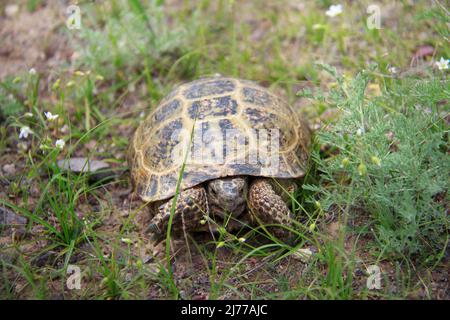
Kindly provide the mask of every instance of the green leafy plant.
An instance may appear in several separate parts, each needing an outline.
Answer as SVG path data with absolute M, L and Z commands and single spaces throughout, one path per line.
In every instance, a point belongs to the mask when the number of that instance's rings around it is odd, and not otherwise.
M 370 71 L 362 72 L 350 81 L 337 74 L 336 70 L 328 66 L 322 66 L 337 79 L 338 86 L 320 99 L 340 110 L 340 119 L 334 124 L 325 127 L 317 133 L 318 144 L 328 147 L 326 154 L 316 150 L 313 154 L 321 179 L 321 187 L 317 195 L 326 211 L 333 205 L 353 216 L 368 213 L 368 222 L 373 228 L 374 237 L 380 245 L 382 255 L 405 256 L 410 257 L 414 255 L 427 257 L 427 261 L 442 258 L 442 254 L 448 242 L 448 227 L 449 219 L 446 213 L 445 201 L 448 190 L 449 157 L 448 153 L 448 127 L 444 118 L 448 113 L 448 106 L 442 103 L 450 96 L 449 86 L 438 77 L 430 76 L 424 79 L 399 79 L 380 96 L 369 98 L 366 94 L 366 89 L 371 79 Z

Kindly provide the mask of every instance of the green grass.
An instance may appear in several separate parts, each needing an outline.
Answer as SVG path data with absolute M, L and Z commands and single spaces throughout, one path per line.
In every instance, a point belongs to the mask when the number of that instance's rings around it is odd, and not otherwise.
M 81 1 L 83 29 L 76 32 L 61 28 L 57 31 L 67 36 L 78 57 L 70 67 L 62 65 L 43 74 L 15 74 L 0 82 L 0 170 L 7 164 L 16 164 L 15 174 L 1 176 L 0 204 L 28 218 L 27 237 L 13 240 L 7 233 L 1 234 L 0 255 L 1 276 L 0 297 L 10 299 L 24 298 L 109 299 L 172 298 L 328 299 L 372 299 L 443 298 L 434 290 L 433 273 L 445 273 L 448 262 L 448 119 L 448 71 L 438 71 L 433 62 L 450 55 L 448 43 L 448 16 L 439 4 L 398 2 L 395 7 L 388 1 L 382 1 L 382 30 L 369 30 L 366 25 L 366 8 L 370 1 L 344 2 L 344 13 L 331 19 L 324 14 L 331 1 L 261 3 L 256 1 L 163 1 L 116 0 L 100 4 Z M 70 174 L 59 170 L 55 161 L 78 156 L 102 159 L 116 168 L 126 168 L 126 152 L 130 136 L 142 119 L 175 84 L 216 73 L 255 80 L 286 98 L 317 129 L 313 141 L 309 171 L 292 199 L 295 222 L 292 227 L 293 239 L 289 244 L 274 237 L 266 226 L 257 226 L 237 234 L 222 232 L 215 238 L 206 240 L 188 235 L 177 244 L 168 232 L 162 257 L 156 257 L 148 239 L 142 232 L 146 204 L 127 195 L 130 185 L 128 173 L 93 185 L 86 174 Z M 82 290 L 67 290 L 68 264 L 80 266 L 82 273 Z M 377 264 L 382 270 L 382 289 L 368 290 L 366 268 Z M 426 44 L 435 48 L 434 56 L 424 58 L 411 68 L 411 61 L 417 47 Z M 298 249 L 312 248 L 317 252 L 305 263 L 298 259 Z M 38 11 L 43 1 L 24 1 L 29 11 Z M 26 139 L 19 139 L 20 128 L 27 126 L 33 131 Z M 50 123 L 43 113 L 48 111 L 60 116 Z M 340 226 L 335 236 L 328 229 L 333 222 Z M 62 151 L 54 146 L 62 138 L 66 144 Z M 393 65 L 399 70 L 395 75 L 388 71 Z

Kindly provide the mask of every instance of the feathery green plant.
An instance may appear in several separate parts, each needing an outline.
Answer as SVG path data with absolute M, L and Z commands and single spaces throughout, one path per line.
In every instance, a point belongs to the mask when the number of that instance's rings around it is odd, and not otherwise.
M 321 179 L 318 197 L 325 210 L 333 205 L 338 207 L 341 212 L 348 211 L 354 217 L 362 212 L 370 215 L 369 222 L 373 227 L 373 235 L 380 244 L 381 255 L 405 256 L 410 257 L 418 255 L 426 258 L 426 262 L 434 262 L 440 259 L 448 242 L 449 219 L 446 213 L 445 203 L 448 196 L 448 180 L 450 160 L 448 153 L 448 126 L 445 119 L 448 115 L 449 108 L 445 103 L 450 96 L 450 89 L 447 82 L 438 76 L 431 76 L 421 79 L 407 78 L 393 80 L 393 84 L 383 92 L 381 96 L 369 99 L 366 95 L 366 89 L 371 79 L 370 71 L 362 72 L 349 82 L 330 67 L 321 65 L 337 79 L 338 87 L 329 91 L 327 95 L 320 94 L 317 100 L 338 108 L 341 112 L 340 119 L 334 124 L 325 127 L 317 133 L 318 143 L 329 148 L 326 156 L 316 150 L 313 154 Z

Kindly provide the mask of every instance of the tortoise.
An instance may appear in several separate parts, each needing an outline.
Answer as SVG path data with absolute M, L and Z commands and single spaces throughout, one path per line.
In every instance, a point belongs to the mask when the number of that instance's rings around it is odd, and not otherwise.
M 291 224 L 290 194 L 297 189 L 296 179 L 304 176 L 311 136 L 307 123 L 283 100 L 265 88 L 251 81 L 218 76 L 204 78 L 180 85 L 170 92 L 137 128 L 131 140 L 128 155 L 133 187 L 140 198 L 149 203 L 153 216 L 147 230 L 155 237 L 163 235 L 167 229 L 172 205 L 176 196 L 171 230 L 188 232 L 204 230 L 206 224 L 211 231 L 211 221 L 233 225 L 230 221 L 243 221 L 277 225 L 287 225 Z M 230 139 L 235 142 L 229 146 Z

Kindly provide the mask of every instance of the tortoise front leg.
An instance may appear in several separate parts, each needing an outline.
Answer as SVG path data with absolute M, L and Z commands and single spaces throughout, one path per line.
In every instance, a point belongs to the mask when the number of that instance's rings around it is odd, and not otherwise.
M 290 226 L 291 222 L 291 212 L 287 204 L 290 198 L 286 193 L 286 191 L 291 192 L 296 188 L 295 182 L 286 180 L 283 184 L 283 181 L 279 180 L 282 184 L 283 188 L 280 188 L 277 183 L 273 179 L 261 178 L 252 182 L 249 189 L 249 206 L 250 212 L 257 221 L 260 221 L 265 224 L 277 224 Z M 282 238 L 286 238 L 289 232 L 285 229 L 280 227 L 273 229 L 275 235 Z
M 203 217 L 209 215 L 209 211 L 205 187 L 194 187 L 189 189 L 182 191 L 178 196 L 172 222 L 172 227 L 176 233 L 176 231 L 180 231 L 177 227 L 186 232 L 192 231 L 199 228 L 201 226 L 200 221 L 204 219 Z M 152 219 L 150 224 L 147 228 L 147 231 L 154 234 L 155 239 L 163 235 L 167 231 L 173 199 L 172 197 L 159 207 L 156 215 Z

